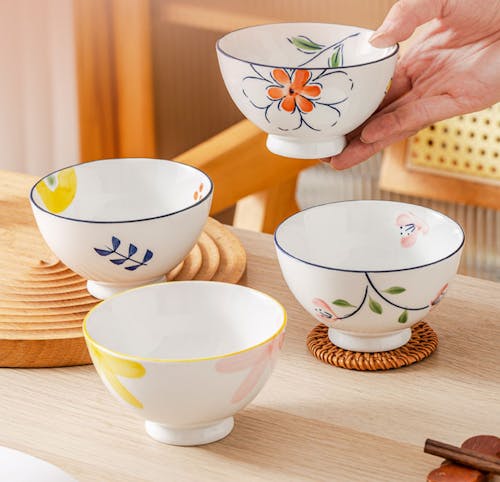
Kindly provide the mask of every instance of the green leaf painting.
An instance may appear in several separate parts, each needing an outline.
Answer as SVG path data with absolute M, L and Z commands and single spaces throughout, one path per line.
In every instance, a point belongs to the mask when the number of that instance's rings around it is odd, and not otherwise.
M 400 294 L 406 291 L 406 289 L 402 287 L 398 286 L 394 286 L 384 290 L 383 291 L 383 292 L 394 295 L 399 294 Z
M 344 46 L 340 45 L 338 47 L 334 49 L 332 54 L 328 61 L 329 67 L 335 68 L 343 65 L 343 47 Z
M 344 66 L 344 43 L 349 39 L 358 36 L 361 32 L 356 32 L 332 43 L 328 45 L 319 44 L 310 38 L 304 35 L 300 35 L 291 37 L 287 37 L 287 40 L 297 49 L 301 52 L 308 55 L 309 59 L 297 66 L 301 68 L 321 57 L 323 62 L 327 63 L 327 68 L 338 68 Z
M 300 50 L 307 53 L 310 53 L 321 50 L 324 46 L 317 43 L 313 41 L 307 37 L 302 35 L 300 36 L 288 38 L 289 42 L 291 43 Z
M 381 305 L 370 297 L 369 298 L 369 307 L 373 312 L 378 314 L 382 314 L 383 310 Z
M 56 182 L 56 177 L 53 175 L 51 175 L 46 178 L 46 180 L 47 184 L 52 187 L 55 186 Z
M 331 303 L 334 304 L 334 305 L 342 307 L 354 307 L 354 305 L 343 299 L 337 299 Z
M 402 314 L 399 316 L 398 321 L 400 323 L 406 323 L 408 319 L 408 311 L 406 310 L 404 310 Z

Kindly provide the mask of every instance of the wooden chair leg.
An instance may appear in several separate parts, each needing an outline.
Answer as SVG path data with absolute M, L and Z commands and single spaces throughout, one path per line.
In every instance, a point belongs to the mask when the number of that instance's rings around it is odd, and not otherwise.
M 248 196 L 237 203 L 233 223 L 236 227 L 269 233 L 273 233 L 279 223 L 299 210 L 295 198 L 297 178 L 296 176 L 276 186 L 264 191 Z

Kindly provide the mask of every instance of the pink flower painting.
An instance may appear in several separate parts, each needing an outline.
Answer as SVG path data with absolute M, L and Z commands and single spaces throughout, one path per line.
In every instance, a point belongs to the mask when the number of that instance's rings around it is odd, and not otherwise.
M 400 242 L 403 247 L 408 248 L 414 245 L 421 234 L 425 235 L 429 230 L 427 223 L 410 212 L 401 214 L 397 217 L 396 222 L 400 229 L 400 235 L 401 237 Z
M 338 319 L 337 315 L 326 302 L 318 298 L 313 298 L 314 311 L 316 315 L 321 321 L 325 321 L 332 322 Z
M 283 345 L 285 332 L 284 331 L 268 343 L 257 348 L 220 360 L 216 365 L 217 372 L 222 373 L 231 373 L 243 371 L 248 371 L 247 375 L 233 396 L 231 402 L 234 403 L 239 403 L 250 395 L 267 369 L 272 369 L 277 359 L 277 355 Z
M 447 291 L 448 287 L 448 283 L 441 288 L 435 297 L 430 303 L 430 309 L 432 310 L 442 299 L 445 295 Z

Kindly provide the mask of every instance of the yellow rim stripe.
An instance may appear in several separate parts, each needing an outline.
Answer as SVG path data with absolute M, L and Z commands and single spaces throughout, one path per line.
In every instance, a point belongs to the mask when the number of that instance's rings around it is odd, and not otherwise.
M 97 309 L 104 303 L 114 298 L 128 293 L 146 288 L 146 286 L 142 286 L 127 290 L 111 296 L 94 307 L 88 312 L 83 321 L 82 329 L 86 340 L 97 347 L 101 350 L 107 353 L 132 360 L 147 362 L 164 363 L 177 363 L 196 362 L 221 359 L 226 358 L 250 351 L 268 343 L 281 334 L 285 329 L 287 322 L 287 314 L 283 305 L 274 298 L 267 294 L 253 288 L 245 287 L 268 298 L 280 307 L 283 315 L 283 322 L 275 333 L 268 338 L 261 342 L 241 350 L 225 354 L 206 357 L 179 359 L 149 358 L 132 355 L 110 349 L 100 344 L 89 335 L 87 328 L 87 321 L 93 311 Z M 174 281 L 175 282 L 158 283 L 152 286 L 164 285 L 174 283 L 192 283 L 193 281 Z M 225 283 L 210 281 L 194 281 L 197 283 L 208 283 L 231 284 Z

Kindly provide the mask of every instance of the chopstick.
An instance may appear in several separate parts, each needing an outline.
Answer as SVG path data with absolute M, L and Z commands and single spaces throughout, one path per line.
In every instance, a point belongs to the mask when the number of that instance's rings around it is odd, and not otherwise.
M 429 439 L 427 439 L 424 448 L 424 452 L 434 455 L 439 456 L 466 466 L 474 468 L 481 471 L 496 474 L 500 474 L 500 458 L 475 451 L 469 449 L 456 447 L 445 443 Z

